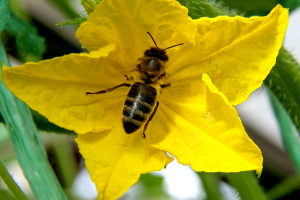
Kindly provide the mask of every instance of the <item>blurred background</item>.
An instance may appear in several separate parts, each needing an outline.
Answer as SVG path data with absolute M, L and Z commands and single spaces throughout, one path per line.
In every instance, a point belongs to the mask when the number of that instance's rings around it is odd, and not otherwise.
M 78 53 L 84 51 L 75 36 L 76 26 L 60 26 L 55 24 L 82 16 L 87 16 L 79 0 L 10 0 L 11 8 L 16 16 L 29 23 L 32 31 L 40 36 L 39 40 L 44 41 L 45 45 L 36 50 L 40 54 L 25 54 L 21 47 L 16 45 L 18 39 L 13 31 L 8 30 L 1 34 L 1 38 L 10 59 L 12 65 L 19 65 L 26 61 L 37 61 L 41 59 L 47 59 L 72 53 Z M 253 92 L 247 101 L 236 107 L 244 125 L 246 131 L 263 152 L 264 162 L 264 169 L 259 181 L 265 192 L 284 180 L 295 178 L 296 174 L 293 164 L 283 146 L 279 128 L 265 86 L 261 86 L 257 91 Z M 74 139 L 76 135 L 70 132 L 66 134 L 55 134 L 45 130 L 40 133 L 51 164 L 69 199 L 94 199 L 97 195 L 95 186 L 91 181 Z M 199 175 L 188 166 L 183 166 L 173 161 L 166 169 L 141 176 L 140 181 L 119 199 L 180 199 L 184 200 L 207 199 Z M 29 186 L 22 173 L 14 154 L 14 151 L 7 134 L 4 125 L 0 122 L 0 159 L 29 198 L 34 199 Z M 296 9 L 290 15 L 290 21 L 283 45 L 300 61 L 300 9 Z M 236 12 L 245 16 L 252 15 L 265 15 L 279 2 L 275 0 L 265 1 L 251 1 L 247 7 L 237 2 L 241 1 L 225 0 L 225 5 L 231 8 L 238 8 L 240 12 Z M 238 192 L 228 184 L 225 177 L 220 173 L 216 175 L 221 179 L 219 183 L 224 199 L 239 199 Z M 300 199 L 300 187 L 299 180 L 290 192 L 278 199 Z M 45 124 L 50 127 L 47 121 L 34 112 L 39 124 Z M 4 183 L 0 180 L 0 193 L 6 193 L 7 189 Z M 62 133 L 66 132 L 57 128 L 57 132 Z M 8 195 L 7 199 L 14 198 Z

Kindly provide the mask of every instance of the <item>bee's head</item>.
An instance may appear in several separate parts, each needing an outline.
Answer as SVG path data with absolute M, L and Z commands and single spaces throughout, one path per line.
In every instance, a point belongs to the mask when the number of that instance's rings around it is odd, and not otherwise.
M 151 47 L 150 49 L 146 50 L 144 54 L 145 56 L 155 58 L 164 62 L 167 62 L 168 61 L 168 57 L 165 50 L 157 47 Z

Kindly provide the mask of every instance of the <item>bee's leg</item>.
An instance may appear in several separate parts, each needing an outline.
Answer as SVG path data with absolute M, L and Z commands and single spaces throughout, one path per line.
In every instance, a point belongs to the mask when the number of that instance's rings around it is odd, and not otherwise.
M 125 76 L 127 81 L 134 81 L 134 77 L 133 76 L 129 77 L 127 75 L 123 75 Z
M 168 74 L 165 72 L 164 72 L 157 78 L 160 79 L 166 79 L 166 78 Z
M 171 83 L 167 83 L 167 84 L 160 85 L 161 89 L 166 88 L 171 86 Z
M 143 138 L 145 138 L 146 137 L 145 132 L 150 121 L 151 121 L 155 114 L 159 105 L 159 104 L 158 100 L 154 109 L 146 123 L 144 127 L 143 134 Z
M 171 83 L 167 83 L 167 84 L 160 85 L 160 89 L 163 89 L 171 86 Z M 160 94 L 162 94 L 162 90 L 158 90 L 160 91 Z
M 127 83 L 122 83 L 122 84 L 115 86 L 111 88 L 108 88 L 108 89 L 95 92 L 86 92 L 86 95 L 90 95 L 101 94 L 105 93 L 110 92 L 118 88 L 124 86 L 129 87 L 132 85 Z

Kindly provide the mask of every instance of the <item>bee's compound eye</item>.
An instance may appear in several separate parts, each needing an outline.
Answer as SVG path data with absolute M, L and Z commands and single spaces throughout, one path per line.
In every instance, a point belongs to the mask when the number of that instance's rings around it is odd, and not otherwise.
M 166 54 L 162 54 L 161 56 L 161 60 L 166 61 L 168 60 L 168 56 Z
M 151 50 L 147 50 L 146 52 L 145 50 L 145 55 L 149 56 L 153 54 L 152 53 Z

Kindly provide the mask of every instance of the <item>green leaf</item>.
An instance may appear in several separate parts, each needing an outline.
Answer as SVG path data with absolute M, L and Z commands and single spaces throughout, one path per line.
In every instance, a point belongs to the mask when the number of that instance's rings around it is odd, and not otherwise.
M 298 0 L 281 0 L 279 1 L 282 6 L 290 9 L 288 10 L 291 12 L 293 11 L 300 6 L 300 1 Z
M 230 9 L 222 4 L 222 2 L 218 2 L 213 0 L 176 0 L 179 2 L 184 6 L 188 8 L 189 12 L 189 16 L 194 19 L 197 19 L 201 17 L 215 17 L 220 15 L 235 16 L 236 14 L 236 10 Z
M 64 26 L 73 25 L 80 25 L 88 19 L 83 17 L 82 18 L 78 18 L 71 20 L 59 23 L 55 24 L 58 25 Z
M 0 190 L 0 199 L 7 200 L 17 200 L 15 197 L 11 195 L 8 191 L 4 190 Z
M 32 55 L 40 58 L 45 51 L 46 49 L 45 43 L 45 39 L 42 37 L 38 35 L 36 28 L 17 16 L 12 12 L 8 21 L 5 27 L 5 30 L 16 37 L 16 43 L 19 48 L 26 54 Z
M 300 114 L 300 66 L 289 52 L 282 47 L 277 58 L 276 65 L 272 69 L 269 75 L 265 79 L 264 83 L 274 94 L 278 99 L 285 109 L 295 125 L 299 132 L 300 130 L 300 122 L 299 124 Z
M 6 24 L 10 16 L 10 10 L 9 5 L 7 0 L 2 0 L 4 1 L 0 1 L 0 32 L 2 31 Z
M 265 1 L 259 0 L 243 1 L 237 0 L 223 0 L 223 1 L 225 5 L 230 7 L 231 8 L 237 9 L 244 12 L 256 12 L 267 13 L 275 7 L 279 2 L 279 0 L 269 0 Z
M 237 0 L 223 0 L 225 6 L 227 6 L 232 9 L 237 9 L 239 14 L 241 13 L 246 16 L 259 15 L 266 15 L 271 10 L 278 4 L 280 4 L 284 7 L 289 9 L 290 12 L 294 11 L 296 8 L 300 6 L 300 1 L 298 0 L 269 0 L 265 1 L 259 0 L 243 1 Z
M 30 54 L 40 57 L 46 48 L 44 38 L 40 37 L 37 32 L 36 28 L 29 24 L 25 21 L 19 18 L 12 12 L 10 17 L 6 17 L 9 13 L 9 9 L 5 11 L 5 9 L 1 9 L 0 11 L 4 14 L 0 16 L 0 26 L 4 27 L 6 31 L 7 31 L 15 35 L 17 39 L 17 46 L 21 48 L 26 54 Z M 74 132 L 67 130 L 57 126 L 50 122 L 43 116 L 32 110 L 32 114 L 37 125 L 40 130 L 52 132 L 71 134 L 75 134 Z M 4 122 L 3 118 L 0 114 L 0 122 Z M 1 8 L 5 8 L 3 4 Z M 5 56 L 5 52 L 1 55 Z M 2 56 L 1 60 L 5 59 Z
M 25 176 L 29 183 L 34 194 L 37 199 L 66 199 L 66 198 L 47 159 L 47 157 L 40 138 L 35 127 L 29 110 L 26 104 L 15 97 L 11 93 L 4 85 L 2 81 L 0 81 L 0 97 L 1 101 L 0 106 L 0 110 L 5 122 L 7 130 L 14 148 L 16 156 L 24 173 Z M 3 60 L 6 55 L 3 48 L 2 43 L 0 43 L 0 50 L 1 60 Z M 8 63 L 7 59 L 5 63 Z
M 16 156 L 27 180 L 37 200 L 38 199 L 67 199 L 57 180 L 55 175 L 50 165 L 41 140 L 38 134 L 30 113 L 30 111 L 26 104 L 15 97 L 5 86 L 0 77 L 0 111 L 5 122 L 7 130 L 15 151 Z M 0 0 L 0 27 L 2 28 L 5 24 L 5 20 L 1 20 L 9 17 L 9 5 L 8 0 Z M 1 67 L 3 62 L 9 67 L 9 63 L 1 41 L 0 42 L 0 57 Z M 8 9 L 8 12 L 2 12 L 2 11 Z

